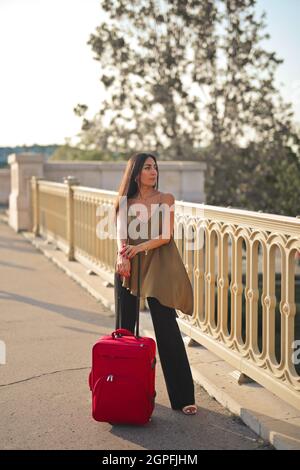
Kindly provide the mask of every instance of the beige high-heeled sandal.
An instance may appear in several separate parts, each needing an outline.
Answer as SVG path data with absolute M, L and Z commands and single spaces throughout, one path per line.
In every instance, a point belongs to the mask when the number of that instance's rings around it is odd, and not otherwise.
M 186 415 L 193 415 L 197 414 L 198 408 L 197 410 L 197 405 L 193 404 L 195 405 L 189 405 L 185 406 L 182 408 L 182 412 Z

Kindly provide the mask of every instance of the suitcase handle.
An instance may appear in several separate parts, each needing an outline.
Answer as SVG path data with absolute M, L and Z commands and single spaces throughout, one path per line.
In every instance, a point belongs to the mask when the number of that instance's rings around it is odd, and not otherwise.
M 134 337 L 139 338 L 139 330 L 140 310 L 140 282 L 141 272 L 140 274 L 141 268 L 141 261 L 140 257 L 141 253 L 137 253 L 138 261 L 138 283 L 137 287 L 136 306 L 136 318 L 135 333 Z M 118 309 L 116 313 L 116 330 L 118 330 L 121 325 L 121 314 L 120 310 L 121 310 L 120 302 L 120 298 L 119 296 L 118 303 Z M 131 335 L 133 334 L 130 331 Z
M 122 328 L 115 330 L 112 334 L 113 339 L 117 338 L 115 337 L 130 336 L 134 336 L 132 332 L 126 329 L 120 329 Z

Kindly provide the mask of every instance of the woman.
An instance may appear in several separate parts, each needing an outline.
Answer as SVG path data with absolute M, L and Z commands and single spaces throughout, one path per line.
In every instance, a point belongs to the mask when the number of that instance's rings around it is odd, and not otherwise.
M 174 223 L 174 195 L 167 193 L 163 193 L 158 190 L 159 173 L 155 156 L 148 153 L 138 153 L 129 159 L 119 190 L 115 205 L 117 221 L 117 240 L 118 250 L 115 268 L 115 292 L 116 312 L 119 307 L 118 303 L 120 298 L 121 327 L 134 332 L 136 316 L 137 274 L 137 254 L 140 253 L 140 297 L 147 298 L 156 337 L 157 345 L 169 397 L 172 408 L 182 410 L 184 414 L 193 415 L 197 413 L 194 395 L 194 386 L 186 351 L 176 319 L 176 308 L 189 315 L 193 315 L 193 294 L 192 287 L 173 237 Z

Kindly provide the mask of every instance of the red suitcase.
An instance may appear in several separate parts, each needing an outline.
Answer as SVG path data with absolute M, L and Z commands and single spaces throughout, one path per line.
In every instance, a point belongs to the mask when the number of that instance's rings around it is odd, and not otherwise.
M 117 328 L 120 323 L 120 313 L 116 312 L 116 330 L 111 335 L 100 338 L 93 347 L 92 354 L 92 367 L 89 377 L 89 383 L 92 394 L 92 416 L 96 421 L 107 422 L 114 424 L 122 423 L 127 424 L 145 424 L 149 422 L 154 408 L 155 398 L 155 384 L 156 344 L 153 339 L 139 336 L 140 275 L 140 256 L 138 253 L 138 282 L 136 334 L 124 329 Z

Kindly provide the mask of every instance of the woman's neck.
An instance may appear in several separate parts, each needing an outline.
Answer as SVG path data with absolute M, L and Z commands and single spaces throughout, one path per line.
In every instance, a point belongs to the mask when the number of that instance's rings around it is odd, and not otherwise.
M 151 187 L 152 188 L 146 187 L 145 187 L 138 190 L 137 195 L 137 197 L 143 200 L 150 198 L 150 197 L 156 195 L 158 191 L 155 189 Z

